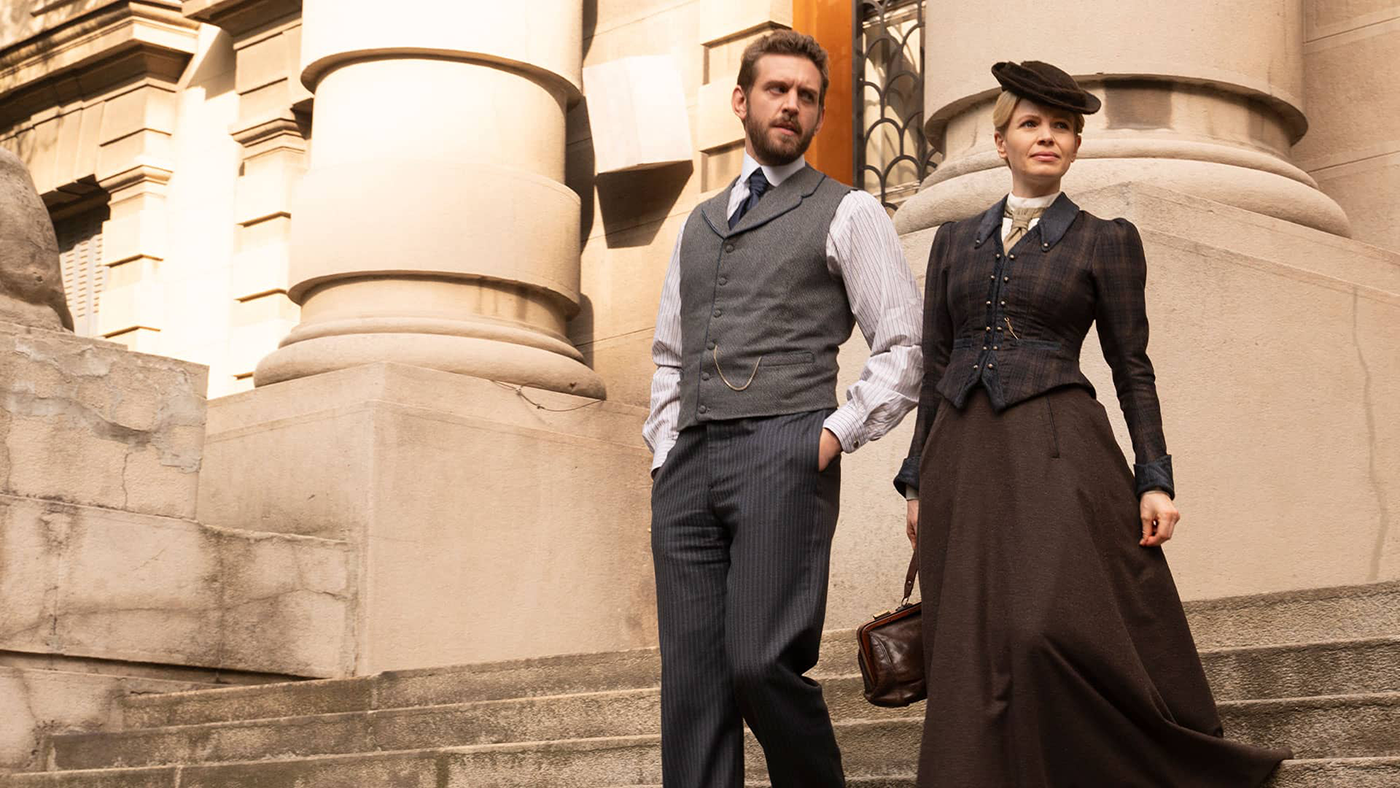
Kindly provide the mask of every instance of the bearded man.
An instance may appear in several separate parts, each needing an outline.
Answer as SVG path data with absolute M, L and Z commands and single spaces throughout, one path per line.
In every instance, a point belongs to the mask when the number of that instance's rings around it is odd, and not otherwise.
M 656 369 L 645 436 L 653 451 L 652 534 L 662 660 L 662 757 L 665 788 L 741 788 L 744 776 L 742 722 L 746 721 L 763 748 L 774 788 L 834 788 L 845 785 L 840 755 L 820 685 L 804 675 L 817 661 L 825 612 L 830 552 L 839 508 L 840 456 L 884 435 L 916 404 L 921 376 L 921 300 L 892 224 L 880 202 L 809 167 L 802 157 L 820 126 L 829 78 L 826 53 L 811 37 L 786 30 L 759 39 L 744 52 L 731 106 L 746 131 L 742 174 L 731 186 L 695 208 L 680 232 L 663 288 L 653 348 Z M 837 351 L 857 323 L 872 351 L 841 407 L 836 402 Z

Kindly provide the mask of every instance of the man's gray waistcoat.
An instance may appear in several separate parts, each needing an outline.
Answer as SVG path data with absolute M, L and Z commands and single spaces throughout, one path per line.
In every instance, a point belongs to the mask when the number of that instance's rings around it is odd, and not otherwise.
M 838 205 L 850 189 L 809 166 L 771 188 L 731 231 L 727 225 L 728 188 L 700 205 L 686 221 L 679 255 L 682 339 L 680 430 L 705 421 L 803 412 L 836 407 L 837 350 L 852 332 L 853 318 L 843 282 L 829 272 L 826 253 L 828 230 Z

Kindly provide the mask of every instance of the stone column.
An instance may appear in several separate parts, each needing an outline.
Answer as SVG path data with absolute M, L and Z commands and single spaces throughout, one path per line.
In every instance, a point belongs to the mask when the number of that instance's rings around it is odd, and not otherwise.
M 566 321 L 579 310 L 579 197 L 564 186 L 565 112 L 580 96 L 582 4 L 579 0 L 537 0 L 523 17 L 518 6 L 487 0 L 412 0 L 389 9 L 375 0 L 307 0 L 303 5 L 302 80 L 315 96 L 314 144 L 294 215 L 288 295 L 302 306 L 302 321 L 256 369 L 255 383 L 263 385 L 378 361 L 390 361 L 602 398 L 605 387 L 565 336 Z
M 946 158 L 896 217 L 902 233 L 968 216 L 992 203 L 1009 188 L 1010 179 L 993 145 L 990 113 L 1000 88 L 988 71 L 994 60 L 1045 60 L 1062 67 L 1103 100 L 1103 111 L 1088 117 L 1080 156 L 1064 182 L 1067 192 L 1080 192 L 1116 182 L 1140 181 L 1346 236 L 1350 226 L 1341 208 L 1318 188 L 1314 180 L 1290 161 L 1290 147 L 1308 131 L 1302 98 L 1302 0 L 1243 0 L 1239 3 L 1090 0 L 1056 12 L 1028 0 L 1013 0 L 996 6 L 996 19 L 1027 21 L 1048 13 L 1046 35 L 1027 35 L 1022 25 L 995 25 L 983 5 L 963 0 L 939 5 L 927 28 L 925 106 L 930 141 Z

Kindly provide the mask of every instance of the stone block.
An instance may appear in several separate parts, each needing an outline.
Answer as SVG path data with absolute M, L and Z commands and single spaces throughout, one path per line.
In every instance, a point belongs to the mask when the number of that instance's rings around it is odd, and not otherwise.
M 244 300 L 269 293 L 285 292 L 288 286 L 288 250 L 286 245 L 273 242 L 262 244 L 242 250 L 235 256 L 231 272 L 232 287 L 230 295 L 235 299 Z
M 1397 140 L 1394 152 L 1358 160 L 1353 162 L 1310 172 L 1322 190 L 1338 202 L 1346 212 L 1352 224 L 1352 239 L 1393 251 L 1400 251 L 1400 224 L 1394 220 L 1400 209 L 1400 140 Z
M 109 337 L 135 329 L 152 329 L 157 331 L 165 325 L 166 288 L 164 283 L 155 278 L 126 284 L 117 284 L 110 280 L 102 296 L 101 307 L 97 316 L 98 334 Z M 139 262 L 127 262 L 125 266 L 134 266 Z
M 166 88 L 154 86 L 145 86 L 110 98 L 106 102 L 100 135 L 100 142 L 106 144 L 145 130 L 151 130 L 171 134 L 175 128 L 176 99 L 174 92 Z
M 112 217 L 103 224 L 103 264 L 113 266 L 129 261 L 144 258 L 155 260 L 164 259 L 167 252 L 168 231 L 164 197 L 156 195 L 143 195 L 137 205 L 129 207 L 123 205 L 120 216 L 115 208 Z M 105 293 L 103 309 L 107 308 Z
M 50 670 L 35 670 L 0 667 L 0 707 L 7 711 L 0 719 L 0 772 L 41 768 L 41 735 L 109 730 L 120 726 L 123 718 L 122 700 L 133 695 L 173 692 L 205 686 L 190 682 Z
M 597 174 L 643 169 L 692 160 L 692 149 L 686 99 L 679 72 L 671 55 L 630 57 L 585 67 L 583 73 Z
M 237 72 L 235 78 L 235 87 L 240 94 L 279 81 L 293 79 L 298 75 L 297 64 L 300 52 L 290 48 L 291 40 L 285 35 L 280 34 L 257 39 L 237 49 Z
M 300 153 L 289 155 L 270 154 L 245 160 L 243 175 L 238 181 L 235 207 L 235 220 L 239 223 L 245 225 L 277 216 L 289 216 L 295 199 L 297 184 L 305 171 L 305 158 Z
M 127 352 L 118 345 L 59 332 L 0 325 L 0 464 L 0 493 L 174 517 L 193 515 L 204 437 L 206 369 L 199 365 L 167 358 Z
M 655 636 L 648 536 L 649 456 L 639 437 L 644 410 L 566 395 L 509 387 L 483 379 L 381 362 L 299 379 L 220 399 L 211 411 L 209 452 L 201 483 L 201 517 L 225 527 L 313 534 L 351 540 L 365 555 L 356 582 L 361 591 L 357 673 L 556 653 L 648 646 Z M 542 626 L 521 626 L 522 616 L 544 622 Z
M 184 520 L 0 495 L 0 595 L 7 603 L 0 611 L 0 650 L 148 663 L 214 667 L 265 673 L 314 676 L 343 675 L 352 659 L 350 635 L 355 611 L 351 553 L 343 543 L 278 535 L 230 533 Z
M 1299 165 L 1310 172 L 1320 167 L 1354 161 L 1376 153 L 1377 145 L 1394 152 L 1400 145 L 1400 138 L 1387 121 L 1400 113 L 1400 96 L 1388 88 L 1400 77 L 1400 12 L 1390 21 L 1336 34 L 1304 45 L 1305 79 L 1309 125 L 1307 133 L 1293 148 L 1293 154 Z
M 708 45 L 742 35 L 755 29 L 769 26 L 792 27 L 792 0 L 704 0 L 705 12 L 701 14 L 699 36 L 701 44 Z
M 726 79 L 703 84 L 699 88 L 697 112 L 697 133 L 696 146 L 699 150 L 708 151 L 742 141 L 744 137 L 742 123 L 735 115 L 732 108 L 732 96 L 735 85 L 734 81 Z

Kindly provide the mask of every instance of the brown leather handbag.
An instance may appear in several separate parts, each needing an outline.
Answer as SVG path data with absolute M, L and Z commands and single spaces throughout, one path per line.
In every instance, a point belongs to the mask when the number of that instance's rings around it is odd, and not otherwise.
M 879 614 L 857 630 L 858 661 L 864 682 L 864 695 L 871 704 L 883 707 L 903 707 L 927 698 L 922 649 L 921 603 L 909 603 L 918 569 L 918 554 L 916 550 L 908 569 L 902 602 L 895 610 Z

